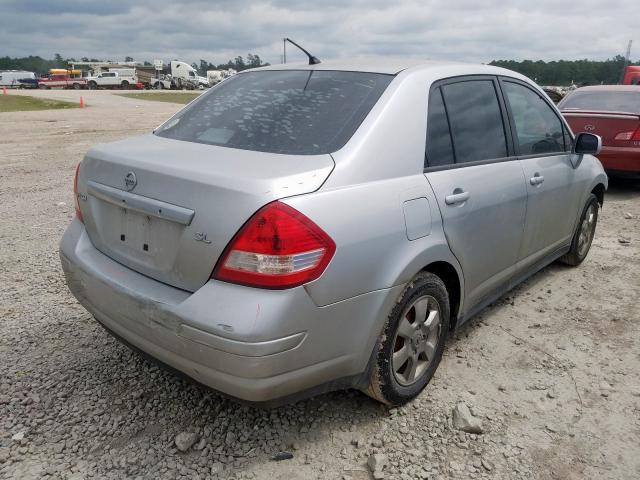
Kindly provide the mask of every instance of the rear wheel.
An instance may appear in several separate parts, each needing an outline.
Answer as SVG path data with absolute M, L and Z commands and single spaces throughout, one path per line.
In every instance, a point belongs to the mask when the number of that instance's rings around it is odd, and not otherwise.
M 588 199 L 574 235 L 569 252 L 559 259 L 561 262 L 572 266 L 580 265 L 586 257 L 590 249 L 595 233 L 598 216 L 599 204 L 596 195 L 591 194 Z
M 449 329 L 450 313 L 448 291 L 440 278 L 428 272 L 424 272 L 419 274 L 411 281 L 394 307 L 388 318 L 383 332 L 379 340 L 374 367 L 371 373 L 366 394 L 383 403 L 390 405 L 397 405 L 405 403 L 419 394 L 429 382 L 439 365 Z

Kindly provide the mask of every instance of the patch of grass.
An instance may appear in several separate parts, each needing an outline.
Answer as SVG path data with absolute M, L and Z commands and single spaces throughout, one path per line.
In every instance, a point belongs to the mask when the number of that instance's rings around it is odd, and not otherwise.
M 182 104 L 186 104 L 198 97 L 201 93 L 185 92 L 147 92 L 143 93 L 132 93 L 118 94 L 118 95 L 129 98 L 142 100 L 157 101 Z
M 0 94 L 0 112 L 27 111 L 31 111 L 55 109 L 64 109 L 77 108 L 80 104 L 70 102 L 48 99 L 43 99 L 34 97 L 17 95 L 4 95 Z

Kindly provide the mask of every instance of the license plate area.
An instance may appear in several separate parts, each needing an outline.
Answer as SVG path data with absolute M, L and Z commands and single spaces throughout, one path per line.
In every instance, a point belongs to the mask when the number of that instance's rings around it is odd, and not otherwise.
M 170 220 L 149 215 L 136 210 L 115 205 L 90 196 L 91 209 L 92 215 L 87 217 L 85 221 L 94 223 L 95 232 L 98 236 L 96 246 L 104 253 L 135 270 L 143 271 L 149 275 L 166 274 L 175 270 L 183 233 L 186 226 Z
M 149 216 L 128 209 L 120 208 L 119 214 L 120 218 L 119 241 L 122 246 L 135 252 L 141 255 L 153 256 L 157 251 L 158 244 L 153 240 L 159 236 L 155 232 L 157 221 L 163 221 Z

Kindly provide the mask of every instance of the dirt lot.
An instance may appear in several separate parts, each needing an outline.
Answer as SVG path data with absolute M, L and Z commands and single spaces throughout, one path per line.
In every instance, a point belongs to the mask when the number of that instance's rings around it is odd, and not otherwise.
M 156 368 L 109 337 L 66 290 L 57 253 L 59 239 L 73 215 L 72 182 L 74 168 L 91 145 L 149 131 L 180 105 L 122 98 L 105 91 L 35 91 L 34 96 L 77 101 L 82 94 L 89 107 L 83 109 L 0 113 L 0 478 L 280 478 L 290 480 L 312 478 L 371 479 L 366 463 L 371 453 L 382 453 L 388 461 L 384 478 L 435 478 L 640 479 L 640 315 L 637 304 L 640 293 L 640 183 L 614 182 L 607 194 L 591 254 L 579 269 L 551 265 L 484 312 L 451 339 L 435 380 L 419 398 L 403 408 L 388 410 L 357 392 L 337 392 L 269 411 L 244 407 Z M 462 433 L 452 428 L 451 411 L 458 401 L 464 401 L 482 421 L 483 435 Z M 178 451 L 173 440 L 181 432 L 194 433 L 195 444 L 185 452 Z M 277 462 L 270 459 L 282 449 L 292 453 L 294 458 Z

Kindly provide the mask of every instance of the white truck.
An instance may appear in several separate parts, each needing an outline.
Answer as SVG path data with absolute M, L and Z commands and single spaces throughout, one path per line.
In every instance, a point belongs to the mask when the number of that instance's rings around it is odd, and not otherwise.
M 149 80 L 149 84 L 152 88 L 159 89 L 166 89 L 170 88 L 179 89 L 191 89 L 204 88 L 210 86 L 207 78 L 199 76 L 196 70 L 188 63 L 174 60 L 168 65 L 157 71 L 155 77 Z
M 90 76 L 86 78 L 87 82 L 87 87 L 90 89 L 105 88 L 121 88 L 125 89 L 134 87 L 138 83 L 135 68 L 119 69 L 112 68 L 107 71 L 103 71 L 94 76 Z
M 196 70 L 190 65 L 184 62 L 174 60 L 170 62 L 171 75 L 174 80 L 178 79 L 193 83 L 196 87 L 201 88 L 209 86 L 207 78 L 199 76 Z

